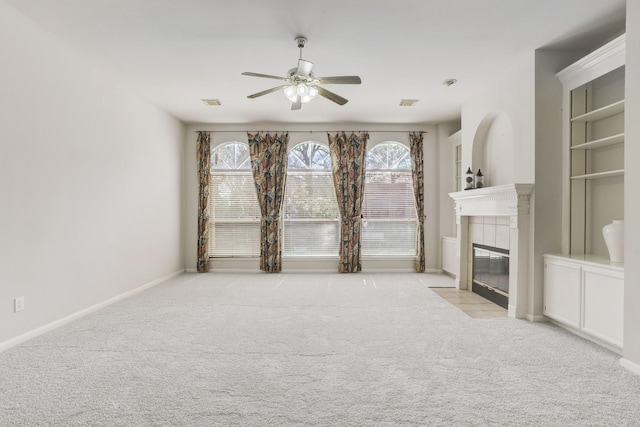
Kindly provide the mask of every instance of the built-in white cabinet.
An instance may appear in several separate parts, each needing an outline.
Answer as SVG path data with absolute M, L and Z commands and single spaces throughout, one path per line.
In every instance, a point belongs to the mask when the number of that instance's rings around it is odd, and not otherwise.
M 446 272 L 456 276 L 458 275 L 457 243 L 457 239 L 453 237 L 442 237 L 442 269 Z
M 570 257 L 564 255 L 546 254 L 544 258 L 544 315 L 582 335 L 619 352 L 623 346 L 624 271 L 623 267 L 609 263 L 607 259 L 593 256 L 577 255 Z
M 624 265 L 611 263 L 601 229 L 612 221 L 624 219 L 624 167 L 625 53 L 626 37 L 623 34 L 556 74 L 563 86 L 563 143 L 564 161 L 562 186 L 563 190 L 563 225 L 562 254 L 544 255 L 544 314 L 559 324 L 616 351 L 621 352 L 623 341 Z

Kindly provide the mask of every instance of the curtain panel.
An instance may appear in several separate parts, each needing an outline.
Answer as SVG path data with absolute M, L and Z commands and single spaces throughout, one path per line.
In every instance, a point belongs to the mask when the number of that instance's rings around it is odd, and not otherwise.
M 424 183 L 423 140 L 423 133 L 410 133 L 410 150 L 412 169 L 412 179 L 415 198 L 417 217 L 418 220 L 416 232 L 417 244 L 416 243 L 417 255 L 415 269 L 418 272 L 425 272 L 424 233 L 424 223 L 425 219 L 424 210 Z
M 198 192 L 198 229 L 197 252 L 197 272 L 209 272 L 209 255 L 208 251 L 209 235 L 209 202 L 210 160 L 210 132 L 200 131 L 198 133 L 196 150 L 197 154 Z
M 348 137 L 343 132 L 334 136 L 328 135 L 336 195 L 341 218 L 341 233 L 339 249 L 339 272 L 361 272 L 361 213 L 365 176 L 366 145 L 369 135 L 365 132 L 357 134 L 353 133 Z
M 268 133 L 264 135 L 259 132 L 254 135 L 248 133 L 248 141 L 250 149 L 251 167 L 261 212 L 261 240 L 260 269 L 266 272 L 280 272 L 282 267 L 282 249 L 280 215 L 285 188 L 287 160 L 287 147 L 289 139 L 288 133 L 272 136 Z

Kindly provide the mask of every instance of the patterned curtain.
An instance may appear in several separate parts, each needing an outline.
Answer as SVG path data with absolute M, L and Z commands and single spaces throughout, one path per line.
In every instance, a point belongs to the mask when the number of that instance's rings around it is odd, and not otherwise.
M 254 135 L 248 134 L 248 141 L 250 149 L 251 166 L 261 212 L 261 244 L 260 269 L 266 272 L 281 272 L 281 263 L 280 212 L 285 189 L 287 158 L 287 146 L 289 139 L 288 134 L 277 135 L 271 136 L 268 132 L 265 137 L 260 131 Z
M 334 136 L 328 135 L 335 189 L 341 217 L 341 234 L 339 250 L 339 272 L 356 272 L 361 271 L 361 263 L 360 259 L 361 249 L 360 241 L 361 235 L 361 209 L 363 197 L 365 170 L 366 145 L 369 135 L 365 132 L 358 135 L 352 133 L 348 138 L 344 132 Z
M 210 169 L 210 132 L 200 131 L 197 138 L 197 158 L 198 180 L 199 187 L 198 196 L 198 232 L 197 255 L 197 272 L 209 272 L 209 255 L 208 251 L 209 233 L 209 191 Z
M 412 166 L 412 177 L 415 199 L 418 223 L 416 232 L 417 242 L 417 257 L 415 266 L 416 272 L 425 272 L 424 235 L 424 223 L 425 219 L 424 210 L 424 181 L 423 148 L 423 134 L 410 133 L 410 150 Z

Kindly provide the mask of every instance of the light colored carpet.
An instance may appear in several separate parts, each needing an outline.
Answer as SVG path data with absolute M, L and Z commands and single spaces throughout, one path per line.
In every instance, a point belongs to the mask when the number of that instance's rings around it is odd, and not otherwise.
M 640 378 L 619 367 L 619 356 L 553 326 L 510 319 L 472 319 L 435 294 L 417 274 L 186 274 L 0 354 L 0 426 L 412 426 L 636 426 L 640 424 Z

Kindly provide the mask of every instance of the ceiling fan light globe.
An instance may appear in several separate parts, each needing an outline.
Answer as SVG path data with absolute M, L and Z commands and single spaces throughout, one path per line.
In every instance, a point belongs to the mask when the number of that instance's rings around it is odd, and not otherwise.
M 297 89 L 295 85 L 292 85 L 285 88 L 284 91 L 285 96 L 292 102 L 295 102 L 297 98 Z
M 297 93 L 302 97 L 304 97 L 308 92 L 308 88 L 305 83 L 301 83 L 297 85 Z
M 299 96 L 301 103 L 306 103 L 314 99 L 318 93 L 318 89 L 314 86 L 311 86 L 304 83 L 300 83 L 293 85 L 293 84 L 285 88 L 284 91 L 285 96 L 292 102 L 296 102 Z
M 318 93 L 318 89 L 313 86 L 306 86 L 305 84 L 306 89 L 304 94 L 302 95 L 301 96 L 301 101 L 302 103 L 306 103 L 314 99 Z

